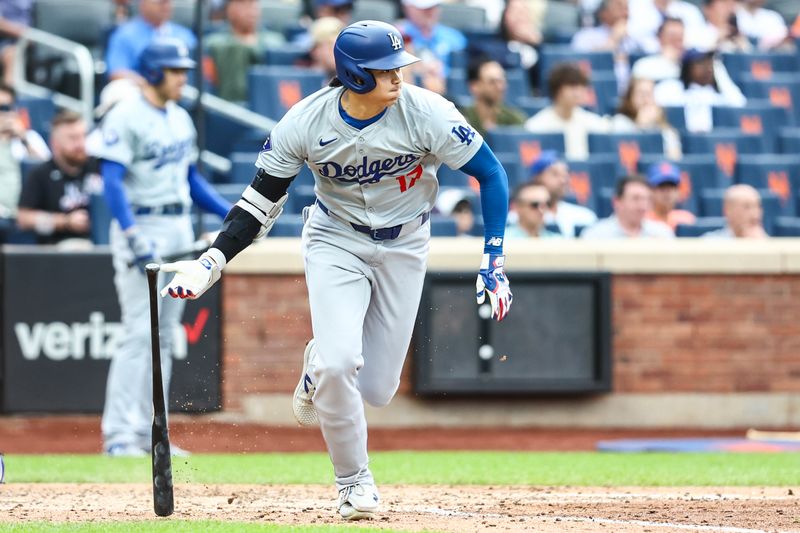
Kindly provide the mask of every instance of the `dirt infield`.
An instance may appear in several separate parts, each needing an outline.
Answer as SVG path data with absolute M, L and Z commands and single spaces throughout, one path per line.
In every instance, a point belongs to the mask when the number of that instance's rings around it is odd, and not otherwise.
M 602 488 L 568 487 L 384 486 L 382 490 L 385 511 L 378 518 L 363 524 L 375 527 L 417 531 L 426 530 L 460 533 L 468 531 L 605 532 L 671 532 L 699 531 L 724 533 L 783 532 L 800 532 L 800 499 L 785 488 Z M 335 492 L 331 486 L 219 485 L 178 485 L 175 490 L 176 513 L 168 519 L 157 518 L 153 513 L 150 485 L 9 484 L 0 488 L 0 522 L 54 521 L 81 522 L 144 520 L 196 520 L 205 519 L 286 524 L 341 524 L 335 513 Z

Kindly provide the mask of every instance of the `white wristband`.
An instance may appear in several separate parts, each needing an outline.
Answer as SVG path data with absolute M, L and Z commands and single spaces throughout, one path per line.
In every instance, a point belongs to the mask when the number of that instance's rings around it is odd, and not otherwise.
M 212 247 L 207 250 L 203 255 L 209 257 L 218 267 L 220 271 L 226 266 L 227 262 L 224 254 L 218 249 Z

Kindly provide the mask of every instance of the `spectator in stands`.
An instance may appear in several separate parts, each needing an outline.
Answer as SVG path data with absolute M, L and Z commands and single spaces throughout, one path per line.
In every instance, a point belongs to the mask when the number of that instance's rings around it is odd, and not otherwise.
M 344 27 L 350 24 L 352 20 L 353 4 L 353 0 L 315 0 L 315 19 L 326 17 L 334 17 L 339 19 Z
M 520 66 L 528 72 L 533 86 L 537 86 L 536 71 L 534 67 L 538 60 L 538 54 L 537 49 L 544 39 L 541 30 L 545 8 L 541 2 L 531 2 L 524 0 L 507 0 L 505 8 L 502 15 L 499 36 L 506 44 L 508 50 L 520 55 Z M 494 58 L 500 60 L 499 56 Z
M 789 29 L 784 19 L 778 12 L 764 8 L 765 0 L 742 0 L 736 10 L 736 18 L 739 31 L 747 37 L 757 41 L 759 50 L 769 50 L 784 44 L 789 36 Z M 797 19 L 800 20 L 800 14 Z
M 562 63 L 553 68 L 549 75 L 548 84 L 552 104 L 539 112 L 525 122 L 525 128 L 530 131 L 539 133 L 550 132 L 563 132 L 566 150 L 566 157 L 570 159 L 583 160 L 589 156 L 588 145 L 588 134 L 609 132 L 610 127 L 609 120 L 580 107 L 588 100 L 589 79 L 576 64 Z
M 21 161 L 26 160 L 44 161 L 50 157 L 50 152 L 45 142 L 37 132 L 28 128 L 16 107 L 16 95 L 14 89 L 9 86 L 0 83 L 0 244 L 4 243 L 14 228 L 22 180 L 21 175 Z
M 97 161 L 87 156 L 86 147 L 87 126 L 80 114 L 70 111 L 62 111 L 53 118 L 51 125 L 51 137 L 52 159 L 34 168 L 25 179 L 20 200 L 17 222 L 21 229 L 35 231 L 39 244 L 56 244 L 67 240 L 80 239 L 89 244 L 90 219 L 88 210 L 90 195 L 101 193 L 102 181 L 97 172 Z
M 110 79 L 126 77 L 136 80 L 141 86 L 145 82 L 136 71 L 138 59 L 141 53 L 154 37 L 175 37 L 184 42 L 189 49 L 196 47 L 196 39 L 191 30 L 170 21 L 172 14 L 172 0 L 139 0 L 138 15 L 131 20 L 116 28 L 110 37 L 106 52 L 106 60 L 107 72 Z
M 720 52 L 751 52 L 753 48 L 748 38 L 738 31 L 736 12 L 736 0 L 705 0 L 703 11 L 706 20 L 706 24 L 704 29 L 694 45 L 701 50 L 714 50 Z
M 523 125 L 527 117 L 524 112 L 505 103 L 505 98 L 507 86 L 505 71 L 498 62 L 482 57 L 470 63 L 467 72 L 467 79 L 470 92 L 473 98 L 473 105 L 462 109 L 462 112 L 469 123 L 483 136 L 490 130 L 498 126 Z
M 473 208 L 472 196 L 468 190 L 456 188 L 452 188 L 439 192 L 435 206 L 437 211 L 441 214 L 451 218 L 455 221 L 458 236 L 464 236 L 469 235 L 475 224 L 475 219 Z
M 612 120 L 612 131 L 620 133 L 626 133 L 658 130 L 662 132 L 664 151 L 664 155 L 671 159 L 680 159 L 682 155 L 681 141 L 678 132 L 668 123 L 664 110 L 655 102 L 654 91 L 655 84 L 652 80 L 644 79 L 633 79 L 625 93 L 616 114 Z
M 648 182 L 652 189 L 652 208 L 647 215 L 648 219 L 664 223 L 674 231 L 679 224 L 695 224 L 696 216 L 689 211 L 676 208 L 680 194 L 679 188 L 681 181 L 680 170 L 673 164 L 668 161 L 661 161 L 650 166 L 648 170 Z
M 637 0 L 630 3 L 629 28 L 632 36 L 639 44 L 640 48 L 649 53 L 655 53 L 659 51 L 659 46 L 656 37 L 656 32 L 666 18 L 677 18 L 683 21 L 686 39 L 685 44 L 691 47 L 696 45 L 695 39 L 702 39 L 702 33 L 705 27 L 705 21 L 702 13 L 694 4 L 681 0 Z
M 225 12 L 229 24 L 226 30 L 214 33 L 208 37 L 206 47 L 208 58 L 204 74 L 215 87 L 217 95 L 226 100 L 233 101 L 246 101 L 248 96 L 248 83 L 247 72 L 250 67 L 263 62 L 267 47 L 279 47 L 286 42 L 282 34 L 270 31 L 262 30 L 260 21 L 261 11 L 258 0 L 227 0 Z
M 560 234 L 550 231 L 546 227 L 545 217 L 550 203 L 550 195 L 546 186 L 533 182 L 526 182 L 519 186 L 512 196 L 511 205 L 512 212 L 516 214 L 516 221 L 507 226 L 505 234 L 506 238 L 540 238 L 544 239 L 561 238 Z
M 680 75 L 682 57 L 684 52 L 684 25 L 681 19 L 668 17 L 660 25 L 657 34 L 658 42 L 660 47 L 659 52 L 639 59 L 634 63 L 631 73 L 632 78 L 649 79 L 656 81 L 661 81 L 667 79 L 678 79 Z
M 312 44 L 309 54 L 309 62 L 308 66 L 325 72 L 328 77 L 332 78 L 336 76 L 335 60 L 333 52 L 334 43 L 338 35 L 344 27 L 340 19 L 333 17 L 323 17 L 314 21 L 311 26 L 309 32 L 312 39 Z
M 732 81 L 725 70 L 715 58 L 713 52 L 703 52 L 692 48 L 684 52 L 680 80 L 664 80 L 657 85 L 654 92 L 657 105 L 665 106 L 685 106 L 686 128 L 692 132 L 710 131 L 713 127 L 712 118 L 712 106 L 743 107 L 747 102 L 741 91 Z
M 798 13 L 798 15 L 792 25 L 791 30 L 791 36 L 795 38 L 800 38 L 800 13 Z
M 647 214 L 652 208 L 652 193 L 648 183 L 643 177 L 636 175 L 624 177 L 617 182 L 613 204 L 614 215 L 601 220 L 581 233 L 581 238 L 594 240 L 630 238 L 674 238 L 674 232 L 664 223 L 647 219 Z
M 701 237 L 708 238 L 724 239 L 739 238 L 749 238 L 762 239 L 768 237 L 763 225 L 763 211 L 759 192 L 750 185 L 738 184 L 730 187 L 726 190 L 723 201 L 723 211 L 726 221 L 726 227 L 706 233 Z
M 13 86 L 13 66 L 15 50 L 15 42 L 30 25 L 32 8 L 35 0 L 5 0 L 0 3 L 0 59 L 2 66 L 3 82 L 9 86 Z
M 422 64 L 433 69 L 440 69 L 441 77 L 446 79 L 451 65 L 451 57 L 454 52 L 458 52 L 465 49 L 467 42 L 466 38 L 460 31 L 439 23 L 441 0 L 402 0 L 403 11 L 405 18 L 398 26 L 403 35 L 408 36 L 413 44 L 414 54 L 422 59 Z
M 628 0 L 603 0 L 598 9 L 596 15 L 599 22 L 598 26 L 579 30 L 573 37 L 570 45 L 580 52 L 607 51 L 614 53 L 615 63 L 615 72 L 619 93 L 623 92 L 627 86 L 630 75 L 629 54 L 638 50 L 638 44 L 628 35 Z
M 594 224 L 597 219 L 596 215 L 588 208 L 571 203 L 564 199 L 569 193 L 569 170 L 566 163 L 560 159 L 557 153 L 551 150 L 545 150 L 530 167 L 529 174 L 532 182 L 544 186 L 549 194 L 549 201 L 544 220 L 546 224 L 558 227 L 560 234 L 567 238 L 575 238 L 576 230 L 579 226 L 585 227 Z

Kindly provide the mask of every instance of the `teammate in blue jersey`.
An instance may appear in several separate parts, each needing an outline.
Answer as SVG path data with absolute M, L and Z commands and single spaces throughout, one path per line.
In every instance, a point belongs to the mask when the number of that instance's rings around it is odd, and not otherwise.
M 396 28 L 380 21 L 361 21 L 348 26 L 338 35 L 334 48 L 337 76 L 329 86 L 311 95 L 290 109 L 273 129 L 256 161 L 257 175 L 227 217 L 217 241 L 197 260 L 163 265 L 162 270 L 177 273 L 161 294 L 179 298 L 198 298 L 218 279 L 227 262 L 273 225 L 287 199 L 287 188 L 305 163 L 315 175 L 316 204 L 305 209 L 302 245 L 314 336 L 305 349 L 302 372 L 292 407 L 301 425 L 319 424 L 332 460 L 339 497 L 337 510 L 345 520 L 372 517 L 378 509 L 379 495 L 369 465 L 363 400 L 378 407 L 388 404 L 398 388 L 402 366 L 409 345 L 423 285 L 430 234 L 429 215 L 438 194 L 437 169 L 443 163 L 477 177 L 481 187 L 481 199 L 486 235 L 477 281 L 477 302 L 489 299 L 495 320 L 503 320 L 513 300 L 503 268 L 503 241 L 508 205 L 507 174 L 487 145 L 450 102 L 435 93 L 413 86 L 403 86 L 402 68 L 419 60 L 404 50 L 402 36 Z
M 100 159 L 106 199 L 113 217 L 110 239 L 115 274 L 114 281 L 121 309 L 124 336 L 112 360 L 108 378 L 102 425 L 105 453 L 114 456 L 149 455 L 152 414 L 150 334 L 148 321 L 142 318 L 150 315 L 144 264 L 190 249 L 194 239 L 189 211 L 193 200 L 201 208 L 225 218 L 231 205 L 219 196 L 197 170 L 196 130 L 188 113 L 176 103 L 187 80 L 187 70 L 195 67 L 183 42 L 176 39 L 161 38 L 150 43 L 140 57 L 139 72 L 147 82 L 141 94 L 124 100 L 113 107 L 104 118 L 101 128 L 102 142 L 93 148 L 93 155 Z M 171 357 L 175 335 L 180 333 L 180 321 L 185 301 L 164 301 L 160 308 L 161 350 L 166 394 L 172 363 Z

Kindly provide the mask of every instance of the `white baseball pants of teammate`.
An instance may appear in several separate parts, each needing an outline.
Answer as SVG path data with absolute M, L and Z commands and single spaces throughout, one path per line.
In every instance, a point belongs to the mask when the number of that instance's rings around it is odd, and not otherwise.
M 121 311 L 121 319 L 124 331 L 120 344 L 113 355 L 108 376 L 102 424 L 102 431 L 106 449 L 113 445 L 126 444 L 145 448 L 150 446 L 152 418 L 152 362 L 148 287 L 145 274 L 136 266 L 128 266 L 134 257 L 125 236 L 115 219 L 111 226 L 110 243 L 115 273 L 114 280 Z M 160 257 L 188 250 L 193 241 L 193 231 L 189 215 L 147 215 L 136 217 L 136 224 L 143 235 L 152 240 Z M 169 298 L 158 298 L 161 356 L 165 395 L 168 395 L 172 364 L 172 344 L 185 307 L 185 300 Z M 165 285 L 167 276 L 160 273 L 157 287 Z
M 302 241 L 315 347 L 310 357 L 308 373 L 316 387 L 313 402 L 334 468 L 338 489 L 359 482 L 374 481 L 368 468 L 367 431 L 363 400 L 374 406 L 385 406 L 395 394 L 415 323 L 424 280 L 430 236 L 430 223 L 425 223 L 413 232 L 393 240 L 376 241 L 367 235 L 356 231 L 343 220 L 327 215 L 315 205 L 303 230 Z

